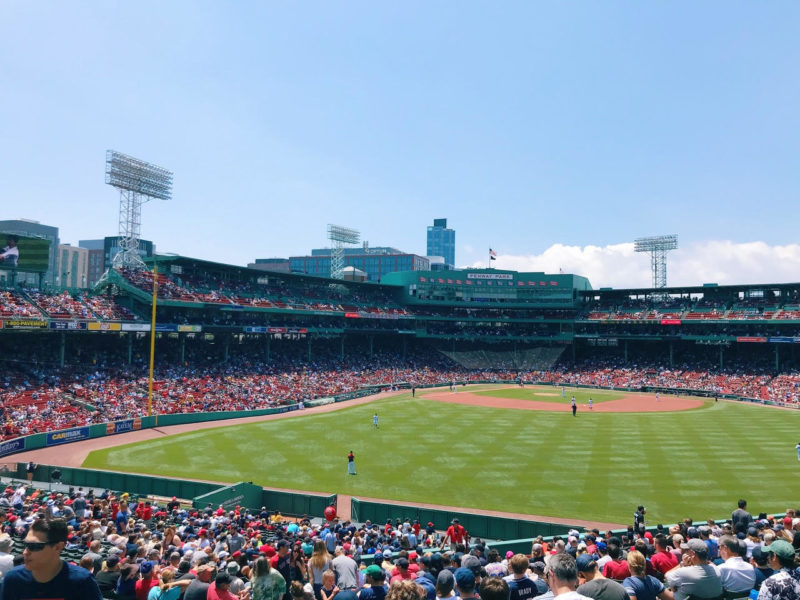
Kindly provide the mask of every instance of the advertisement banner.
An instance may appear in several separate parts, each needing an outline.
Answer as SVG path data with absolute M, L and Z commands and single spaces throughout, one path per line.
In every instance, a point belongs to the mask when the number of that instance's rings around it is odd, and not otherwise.
M 736 340 L 737 342 L 754 343 L 767 343 L 767 337 L 737 337 Z
M 660 323 L 662 324 L 660 325 L 681 325 L 681 320 L 679 319 L 661 319 Z
M 28 319 L 7 319 L 3 321 L 3 327 L 10 329 L 44 329 L 48 328 L 48 321 L 44 320 Z
M 125 420 L 107 423 L 106 435 L 110 435 L 133 431 L 141 429 L 141 418 L 135 418 Z
M 179 327 L 175 324 L 156 324 L 156 332 L 177 332 Z
M 244 329 L 245 333 L 267 333 L 267 328 L 262 326 L 245 326 Z
M 150 324 L 145 324 L 137 323 L 133 324 L 129 323 L 122 323 L 121 326 L 121 331 L 149 332 L 151 327 L 150 328 Z
M 80 440 L 88 439 L 90 430 L 88 426 L 60 431 L 46 433 L 46 446 L 52 446 L 67 443 Z
M 121 331 L 121 323 L 91 322 L 88 322 L 88 330 L 93 331 Z
M 777 337 L 770 337 L 766 340 L 771 343 L 800 343 L 800 337 L 789 337 L 779 336 Z
M 177 330 L 179 332 L 190 332 L 197 333 L 202 332 L 202 326 L 198 325 L 178 325 Z
M 25 449 L 25 438 L 19 438 L 0 443 L 0 457 L 10 454 L 22 451 Z
M 50 329 L 59 330 L 87 330 L 87 322 L 67 321 L 50 321 L 49 325 Z

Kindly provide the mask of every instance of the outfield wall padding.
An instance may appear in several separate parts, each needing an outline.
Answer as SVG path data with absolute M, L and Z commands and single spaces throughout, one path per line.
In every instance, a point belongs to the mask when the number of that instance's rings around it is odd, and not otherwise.
M 423 526 L 429 522 L 433 522 L 436 529 L 443 530 L 447 529 L 454 518 L 458 518 L 471 537 L 499 540 L 517 540 L 534 538 L 540 536 L 566 535 L 570 529 L 581 529 L 577 526 L 493 516 L 418 507 L 418 506 L 367 501 L 351 498 L 351 516 L 354 521 L 361 522 L 368 520 L 380 524 L 385 523 L 387 519 L 405 519 L 418 520 Z M 526 551 L 530 552 L 530 540 Z
M 288 515 L 307 515 L 320 518 L 327 506 L 337 506 L 338 495 L 321 495 L 265 489 L 260 486 L 247 482 L 225 485 L 189 480 L 123 473 L 91 469 L 37 465 L 33 475 L 35 481 L 52 481 L 51 473 L 58 468 L 61 472 L 60 483 L 74 487 L 91 487 L 129 493 L 134 496 L 158 496 L 191 499 L 194 507 L 204 509 L 210 502 L 215 508 L 221 505 L 227 510 L 237 505 L 256 510 L 263 506 L 270 510 L 275 510 Z M 16 478 L 26 479 L 26 463 L 16 463 Z

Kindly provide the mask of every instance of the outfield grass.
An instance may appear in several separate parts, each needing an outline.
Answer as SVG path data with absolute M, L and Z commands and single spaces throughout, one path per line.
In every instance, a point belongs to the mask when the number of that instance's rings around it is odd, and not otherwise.
M 797 504 L 797 481 L 800 468 L 795 450 L 800 422 L 800 413 L 737 403 L 707 403 L 704 408 L 686 412 L 633 414 L 629 413 L 557 413 L 462 406 L 403 395 L 327 413 L 197 431 L 94 452 L 83 463 L 87 467 L 229 482 L 245 480 L 268 486 L 552 516 L 628 523 L 637 504 L 646 504 L 651 522 L 672 522 L 690 516 L 697 519 L 728 516 L 740 497 L 747 498 L 752 513 L 781 511 Z M 358 476 L 346 475 L 346 453 L 355 451 Z M 379 412 L 380 429 L 372 427 L 372 414 Z
M 587 405 L 590 396 L 595 404 L 623 398 L 626 393 L 618 390 L 611 391 L 580 388 L 566 388 L 565 396 L 561 397 L 561 388 L 556 388 L 552 386 L 526 386 L 525 388 L 513 387 L 507 387 L 481 390 L 473 392 L 478 395 L 490 397 L 507 398 L 564 404 L 570 404 L 573 395 L 578 405 Z

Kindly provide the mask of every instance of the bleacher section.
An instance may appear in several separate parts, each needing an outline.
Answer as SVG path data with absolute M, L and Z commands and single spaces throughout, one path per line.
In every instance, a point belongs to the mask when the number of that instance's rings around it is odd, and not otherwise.
M 491 350 L 451 351 L 440 350 L 444 355 L 465 369 L 476 370 L 490 369 L 494 370 L 545 371 L 552 369 L 563 353 L 564 347 L 538 347 L 525 349 L 505 351 Z

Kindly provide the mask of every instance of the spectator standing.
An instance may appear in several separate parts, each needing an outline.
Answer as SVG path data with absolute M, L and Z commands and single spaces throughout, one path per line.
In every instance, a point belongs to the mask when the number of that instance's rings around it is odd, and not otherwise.
M 455 551 L 458 544 L 464 544 L 468 543 L 468 538 L 467 533 L 464 527 L 460 525 L 460 522 L 458 518 L 454 518 L 451 522 L 451 524 L 446 531 L 445 536 L 442 542 L 442 547 L 444 547 L 449 541 L 451 546 L 451 550 Z
M 634 533 L 640 535 L 644 535 L 646 529 L 645 522 L 645 518 L 646 510 L 643 505 L 639 505 L 634 515 Z
M 745 533 L 753 521 L 752 515 L 746 510 L 747 504 L 746 499 L 740 499 L 738 502 L 738 508 L 732 512 L 731 519 L 734 533 Z
M 357 563 L 345 553 L 342 547 L 337 547 L 335 557 L 331 563 L 332 569 L 336 575 L 337 587 L 343 591 L 356 591 L 359 587 L 359 571 Z
M 259 557 L 255 562 L 253 566 L 251 581 L 251 600 L 282 600 L 284 594 L 286 589 L 286 582 L 280 573 L 275 569 L 271 568 L 270 562 L 265 557 Z
M 368 587 L 361 590 L 359 594 L 359 600 L 384 600 L 387 589 L 384 584 L 385 578 L 385 573 L 378 565 L 374 564 L 368 567 L 365 572 L 366 583 Z
M 321 600 L 320 591 L 322 589 L 323 577 L 324 572 L 331 568 L 331 555 L 328 553 L 325 542 L 321 540 L 316 540 L 314 544 L 312 555 L 308 562 L 309 580 L 312 584 L 315 596 L 317 600 Z
M 538 591 L 534 582 L 526 576 L 526 574 L 529 564 L 528 558 L 522 554 L 515 554 L 509 561 L 509 567 L 512 574 L 504 578 L 508 587 L 510 600 L 529 600 L 538 595 Z

